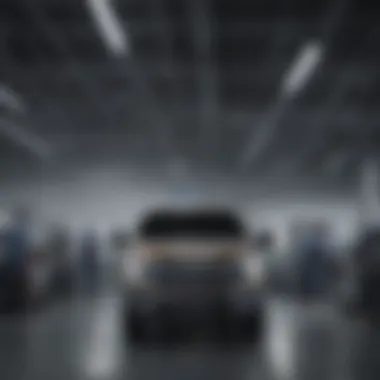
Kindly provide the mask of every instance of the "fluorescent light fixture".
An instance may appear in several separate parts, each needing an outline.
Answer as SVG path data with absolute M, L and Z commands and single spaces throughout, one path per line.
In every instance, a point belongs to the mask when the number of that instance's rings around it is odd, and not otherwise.
M 284 78 L 283 89 L 285 95 L 290 96 L 294 96 L 304 88 L 307 84 L 311 77 L 315 71 L 322 58 L 323 54 L 323 47 L 321 43 L 317 42 L 309 42 L 303 46 L 296 57 L 294 62 L 286 73 Z
M 118 56 L 128 54 L 129 52 L 129 46 L 122 24 L 111 3 L 111 0 L 87 0 L 88 8 L 103 41 L 110 52 Z
M 254 134 L 250 140 L 247 149 L 243 154 L 241 164 L 243 169 L 244 168 L 248 167 L 252 161 L 257 159 L 266 147 L 268 143 L 273 136 L 276 130 L 276 126 L 278 122 L 278 119 L 281 114 L 277 109 L 273 109 L 269 111 L 269 112 L 265 120 L 264 120 L 254 129 L 258 132 Z
M 242 168 L 246 168 L 251 162 L 259 157 L 276 131 L 277 126 L 288 104 L 287 98 L 292 98 L 304 88 L 320 62 L 323 55 L 323 46 L 317 42 L 308 42 L 300 51 L 291 67 L 285 74 L 281 90 L 285 98 L 279 98 L 277 103 L 268 111 L 266 118 L 257 129 L 259 133 L 250 140 L 250 144 L 242 157 Z
M 10 109 L 12 109 L 18 111 L 23 111 L 25 110 L 25 106 L 23 102 L 19 96 L 11 89 L 7 86 L 1 83 L 0 88 L 0 104 Z
M 46 142 L 38 136 L 16 125 L 5 120 L 0 120 L 0 133 L 1 133 L 17 144 L 27 149 L 32 153 L 35 154 L 42 159 L 48 158 L 51 154 L 51 149 L 48 143 Z

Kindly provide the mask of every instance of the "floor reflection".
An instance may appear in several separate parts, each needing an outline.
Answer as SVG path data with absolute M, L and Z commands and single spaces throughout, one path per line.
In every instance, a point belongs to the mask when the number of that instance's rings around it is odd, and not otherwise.
M 380 331 L 379 326 L 371 325 L 363 322 L 358 325 L 355 330 L 351 330 L 352 338 L 352 344 L 350 348 L 350 355 L 349 360 L 347 363 L 350 369 L 351 377 L 349 380 L 374 380 L 379 378 L 380 368 Z
M 295 373 L 295 330 L 297 323 L 297 314 L 295 314 L 291 304 L 288 302 L 281 302 L 275 301 L 270 303 L 269 302 L 267 317 L 268 322 L 266 339 L 264 343 L 265 347 L 266 356 L 265 356 L 267 364 L 270 368 L 274 378 L 281 380 L 288 380 L 294 379 Z
M 146 353 L 141 352 L 135 353 L 130 363 L 127 374 L 129 379 L 156 379 L 159 373 L 160 378 L 170 379 L 215 379 L 236 380 L 252 378 L 263 378 L 263 374 L 259 373 L 264 369 L 260 366 L 259 359 L 259 355 L 252 355 L 252 353 L 242 350 L 235 352 L 211 352 L 204 348 L 193 348 L 179 352 L 170 352 L 160 353 L 156 352 Z
M 91 328 L 89 336 L 84 338 L 85 343 L 83 357 L 82 361 L 84 373 L 89 377 L 95 379 L 102 379 L 115 378 L 122 368 L 123 362 L 123 350 L 120 331 L 121 324 L 120 319 L 120 300 L 115 297 L 105 297 L 102 301 L 95 305 L 92 317 L 90 321 Z
M 8 379 L 6 380 L 20 379 L 27 377 L 29 370 L 29 353 L 30 355 L 28 336 L 27 322 L 24 317 L 20 317 L 16 318 L 8 316 L 0 318 L 0 368 L 1 378 Z
M 250 379 L 287 380 L 376 380 L 380 369 L 380 332 L 378 327 L 361 322 L 353 322 L 345 319 L 330 305 L 301 305 L 294 302 L 274 300 L 269 303 L 267 333 L 263 343 L 260 347 L 236 350 L 216 349 L 194 344 L 175 350 L 134 350 L 124 344 L 120 329 L 120 298 L 110 295 L 74 300 L 64 305 L 57 305 L 46 311 L 14 319 L 0 318 L 0 368 L 1 378 L 6 380 L 39 379 L 95 379 L 141 379 L 145 380 L 161 378 L 169 379 L 246 380 Z

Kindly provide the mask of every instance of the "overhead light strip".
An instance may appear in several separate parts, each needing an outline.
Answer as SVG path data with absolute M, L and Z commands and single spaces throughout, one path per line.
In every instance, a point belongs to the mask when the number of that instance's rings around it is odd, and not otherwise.
M 26 108 L 24 103 L 22 99 L 10 88 L 4 84 L 0 84 L 0 104 L 5 107 L 12 109 L 19 112 L 23 112 Z
M 309 81 L 316 70 L 323 56 L 323 47 L 321 43 L 317 42 L 309 42 L 302 47 L 295 59 L 294 62 L 284 76 L 283 87 L 282 89 L 285 96 L 292 97 L 296 95 L 306 87 Z
M 111 0 L 87 0 L 88 9 L 93 19 L 103 41 L 110 53 L 117 56 L 122 56 L 130 53 L 130 47 L 121 21 L 112 5 Z
M 16 125 L 5 120 L 0 120 L 0 133 L 1 133 L 17 144 L 27 149 L 32 153 L 43 159 L 50 157 L 51 153 L 51 148 L 49 144 L 38 136 Z

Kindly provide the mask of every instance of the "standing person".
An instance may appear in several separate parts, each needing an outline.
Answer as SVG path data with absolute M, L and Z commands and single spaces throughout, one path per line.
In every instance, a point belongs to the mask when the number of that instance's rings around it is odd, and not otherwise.
M 262 258 L 263 266 L 265 268 L 266 276 L 266 285 L 271 289 L 274 287 L 276 282 L 275 277 L 275 258 L 276 260 L 274 249 L 273 238 L 272 234 L 268 231 L 263 231 L 257 236 L 256 243 L 256 249 L 257 253 L 259 253 Z
M 299 295 L 300 291 L 302 287 L 302 277 L 304 257 L 305 254 L 306 238 L 305 224 L 297 221 L 291 226 L 290 235 L 290 240 L 288 248 L 287 256 L 288 260 L 285 271 L 287 275 L 289 282 L 291 292 L 295 295 Z
M 303 253 L 303 257 L 301 261 L 301 284 L 303 296 L 310 297 L 320 296 L 325 293 L 328 287 L 329 262 L 331 258 L 329 256 L 329 249 L 327 239 L 327 231 L 324 225 L 318 224 L 312 229 L 305 242 Z
M 57 226 L 53 232 L 52 232 L 50 244 L 49 248 L 51 251 L 54 263 L 54 289 L 61 295 L 65 294 L 66 295 L 72 290 L 73 280 L 72 266 L 70 256 L 70 238 L 68 230 L 63 226 Z
M 81 269 L 82 280 L 85 290 L 90 291 L 95 291 L 99 281 L 99 244 L 96 232 L 91 230 L 91 231 L 86 232 L 83 238 L 81 246 L 81 263 L 82 271 Z
M 27 305 L 28 292 L 27 264 L 32 247 L 30 238 L 29 229 L 30 216 L 28 211 L 24 208 L 19 208 L 14 211 L 11 222 L 4 232 L 3 260 L 6 275 L 5 284 L 6 284 L 5 299 L 6 309 L 11 311 L 22 308 Z

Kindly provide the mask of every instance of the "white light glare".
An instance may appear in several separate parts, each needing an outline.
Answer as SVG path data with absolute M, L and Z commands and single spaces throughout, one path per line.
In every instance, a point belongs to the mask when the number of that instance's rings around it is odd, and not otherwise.
M 100 34 L 106 46 L 112 54 L 119 55 L 127 54 L 129 49 L 128 43 L 120 20 L 111 4 L 111 0 L 87 0 L 88 8 L 92 16 Z
M 123 261 L 123 265 L 124 279 L 128 282 L 133 284 L 141 281 L 144 268 L 144 264 L 141 255 L 141 253 L 136 251 L 130 253 L 124 257 Z
M 43 140 L 37 136 L 16 125 L 8 123 L 1 119 L 0 124 L 0 130 L 2 134 L 6 136 L 17 144 L 21 145 L 30 151 L 34 154 L 38 155 L 41 159 L 48 158 L 51 154 L 51 150 L 49 145 Z
M 25 107 L 24 103 L 23 102 L 20 98 L 14 91 L 2 83 L 0 86 L 0 104 L 17 111 L 24 111 Z
M 323 52 L 323 48 L 322 44 L 315 42 L 310 42 L 303 46 L 296 57 L 294 64 L 290 68 L 285 75 L 283 86 L 283 90 L 287 96 L 292 96 L 301 91 L 306 85 L 309 80 L 316 69 L 321 60 Z
M 107 298 L 101 300 L 94 313 L 94 318 L 90 323 L 90 328 L 89 341 L 85 346 L 86 348 L 82 355 L 79 355 L 80 363 L 84 371 L 87 379 L 100 380 L 114 378 L 122 363 L 124 362 L 121 356 L 121 350 L 118 343 L 119 339 L 119 332 L 117 327 L 120 325 L 119 315 L 121 315 L 119 308 L 118 301 L 112 298 Z
M 243 272 L 244 272 L 246 278 L 253 282 L 260 283 L 264 280 L 265 270 L 263 261 L 260 257 L 256 256 L 252 256 L 252 254 L 247 253 L 249 254 L 244 255 L 244 256 L 241 263 Z

